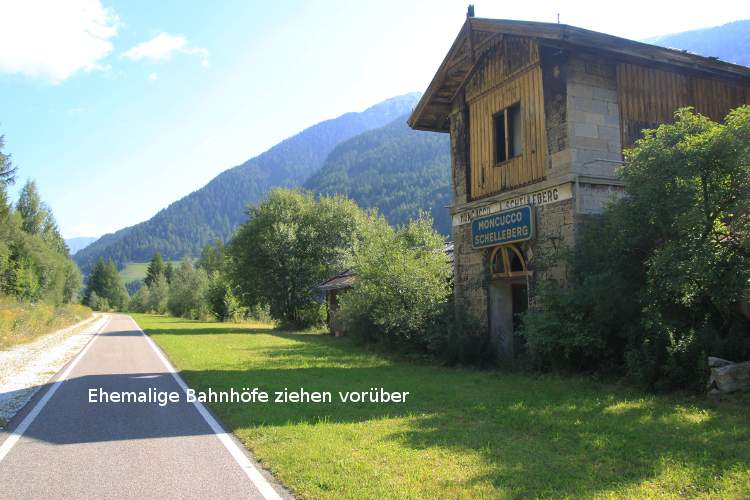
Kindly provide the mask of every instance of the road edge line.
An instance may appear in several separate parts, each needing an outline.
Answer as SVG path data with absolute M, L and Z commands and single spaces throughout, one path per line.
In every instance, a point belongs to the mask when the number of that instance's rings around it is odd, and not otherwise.
M 0 446 L 0 463 L 4 459 L 32 423 L 65 380 L 73 369 L 84 356 L 101 332 L 111 322 L 111 316 L 107 315 L 106 320 L 97 330 L 92 338 L 68 365 L 62 373 L 42 397 L 37 402 L 33 408 L 11 432 L 7 439 Z
M 264 498 L 268 500 L 282 500 L 280 496 L 266 478 L 262 475 L 245 454 L 201 402 L 196 400 L 192 403 L 217 437 Z M 131 316 L 130 318 L 178 384 L 184 393 L 187 393 L 188 386 L 162 351 L 151 338 Z

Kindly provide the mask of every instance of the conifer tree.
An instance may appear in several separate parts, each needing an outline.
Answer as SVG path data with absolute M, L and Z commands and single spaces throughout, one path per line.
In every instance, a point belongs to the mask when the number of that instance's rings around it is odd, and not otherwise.
M 175 276 L 175 269 L 172 263 L 173 262 L 167 262 L 164 268 L 164 275 L 168 284 L 171 284 L 174 276 Z
M 47 220 L 48 211 L 42 202 L 35 181 L 28 180 L 21 191 L 17 205 L 17 210 L 22 219 L 22 229 L 27 233 L 33 235 L 39 235 L 43 232 L 46 218 Z
M 111 258 L 106 264 L 101 257 L 90 274 L 84 297 L 84 303 L 93 308 L 99 307 L 103 302 L 94 299 L 104 299 L 109 306 L 118 310 L 123 310 L 127 306 L 128 296 L 127 291 L 124 285 L 121 281 L 114 262 Z
M 8 214 L 10 210 L 6 189 L 8 185 L 14 184 L 16 170 L 13 166 L 10 160 L 10 155 L 3 153 L 4 143 L 4 136 L 0 136 L 0 220 L 3 220 Z
M 147 269 L 147 273 L 144 282 L 147 286 L 151 286 L 155 282 L 157 277 L 161 275 L 166 277 L 166 268 L 164 262 L 160 253 L 156 252 L 153 256 L 151 260 Z

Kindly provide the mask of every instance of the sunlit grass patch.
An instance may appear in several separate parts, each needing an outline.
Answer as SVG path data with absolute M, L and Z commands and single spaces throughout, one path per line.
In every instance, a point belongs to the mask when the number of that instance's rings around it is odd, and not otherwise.
M 261 325 L 206 323 L 138 315 L 137 319 L 168 354 L 192 388 L 217 390 L 257 386 L 269 391 L 298 388 L 325 391 L 366 390 L 373 386 L 412 393 L 405 404 L 261 404 L 227 404 L 211 406 L 227 425 L 282 482 L 303 498 L 383 498 L 650 497 L 667 498 L 690 497 L 739 498 L 750 496 L 750 425 L 748 400 L 713 402 L 689 395 L 655 396 L 576 378 L 457 369 L 408 362 L 370 352 L 346 338 L 278 332 Z
M 41 336 L 72 325 L 92 316 L 92 311 L 87 307 L 76 304 L 65 304 L 57 307 L 42 303 L 35 304 L 19 301 L 11 297 L 0 296 L 0 349 L 7 349 L 13 346 L 29 342 Z

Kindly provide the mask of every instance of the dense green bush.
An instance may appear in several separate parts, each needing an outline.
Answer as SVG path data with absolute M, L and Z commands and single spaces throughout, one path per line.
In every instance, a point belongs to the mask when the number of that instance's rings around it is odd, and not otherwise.
M 148 286 L 142 284 L 130 298 L 128 305 L 128 312 L 146 313 L 151 311 L 149 309 L 150 297 L 150 291 Z
M 441 309 L 439 314 L 434 315 L 423 329 L 428 351 L 441 359 L 448 365 L 467 365 L 488 366 L 494 363 L 496 359 L 496 352 L 487 328 L 482 328 L 479 322 L 465 313 L 455 310 L 455 306 L 451 296 Z
M 436 324 L 444 313 L 450 293 L 450 264 L 444 250 L 444 238 L 432 228 L 432 220 L 424 216 L 399 229 L 392 228 L 382 216 L 373 215 L 362 225 L 361 236 L 355 244 L 352 260 L 352 269 L 358 278 L 351 290 L 341 296 L 340 313 L 352 334 L 367 339 L 379 339 L 409 344 L 420 349 L 430 350 L 441 343 L 434 338 L 435 332 L 430 327 Z
M 283 323 L 300 327 L 312 326 L 310 322 L 319 323 L 321 315 L 315 313 L 318 295 L 317 285 L 332 274 L 343 269 L 358 231 L 359 222 L 364 214 L 352 201 L 339 197 L 322 197 L 316 201 L 310 193 L 276 188 L 261 204 L 249 208 L 249 220 L 240 227 L 229 245 L 231 264 L 229 273 L 243 303 L 247 307 L 267 304 L 273 317 Z
M 594 371 L 625 376 L 649 388 L 702 387 L 707 373 L 705 362 L 707 354 L 737 360 L 750 359 L 750 320 L 747 309 L 750 274 L 750 107 L 742 107 L 729 114 L 722 125 L 686 109 L 678 111 L 675 122 L 647 131 L 631 150 L 626 151 L 626 165 L 621 172 L 627 194 L 581 230 L 571 262 L 574 270 L 572 282 L 565 289 L 553 281 L 541 279 L 533 291 L 540 305 L 527 313 L 524 327 L 532 360 L 538 367 Z
M 240 321 L 246 316 L 247 308 L 242 306 L 239 300 L 234 293 L 232 285 L 220 270 L 215 270 L 210 277 L 206 297 L 208 308 L 217 320 L 222 321 Z
M 206 296 L 209 286 L 208 278 L 205 271 L 201 268 L 195 268 L 189 259 L 184 259 L 176 270 L 170 282 L 167 303 L 167 308 L 172 315 L 191 319 L 201 319 L 207 317 L 209 312 Z

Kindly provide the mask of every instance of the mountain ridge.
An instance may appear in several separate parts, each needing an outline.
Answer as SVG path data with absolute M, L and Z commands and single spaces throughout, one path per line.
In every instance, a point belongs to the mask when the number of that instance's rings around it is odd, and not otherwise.
M 722 25 L 651 37 L 643 40 L 645 43 L 692 52 L 707 57 L 717 57 L 723 61 L 746 66 L 750 66 L 750 19 L 728 22 Z
M 420 93 L 410 93 L 384 100 L 360 112 L 350 112 L 316 124 L 293 135 L 245 162 L 222 172 L 202 187 L 171 203 L 147 220 L 103 236 L 97 241 L 75 255 L 75 260 L 86 274 L 100 256 L 113 259 L 119 266 L 132 261 L 147 261 L 157 250 L 168 260 L 197 255 L 205 244 L 227 239 L 244 219 L 246 204 L 259 201 L 270 189 L 277 187 L 298 187 L 321 166 L 332 149 L 341 142 L 361 133 L 381 126 L 412 110 L 419 98 Z
M 406 123 L 407 113 L 382 127 L 364 132 L 341 143 L 333 149 L 322 166 L 305 181 L 303 187 L 317 194 L 338 194 L 347 196 L 364 208 L 377 208 L 392 225 L 402 225 L 417 217 L 421 211 L 430 211 L 437 230 L 446 235 L 450 234 L 450 218 L 446 206 L 450 204 L 450 140 L 447 134 L 412 130 Z

